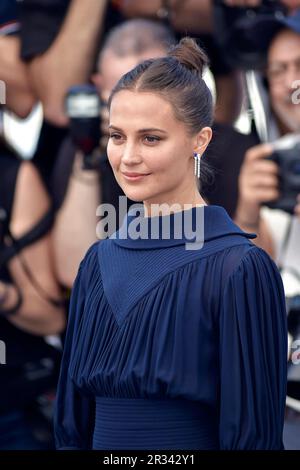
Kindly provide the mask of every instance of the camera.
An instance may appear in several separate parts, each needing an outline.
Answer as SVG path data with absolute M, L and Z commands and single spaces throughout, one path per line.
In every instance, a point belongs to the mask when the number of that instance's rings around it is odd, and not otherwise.
M 277 20 L 284 17 L 287 11 L 286 7 L 277 0 L 263 0 L 260 6 L 256 7 L 231 7 L 224 4 L 222 0 L 215 0 L 214 5 L 214 39 L 223 52 L 226 60 L 229 65 L 235 68 L 241 68 L 246 70 L 262 68 L 265 64 L 265 44 L 263 44 L 261 35 L 265 34 L 264 27 L 259 24 L 261 22 Z M 279 28 L 279 25 L 274 21 L 274 28 Z
M 83 169 L 89 170 L 98 168 L 99 164 L 99 143 L 101 135 L 100 129 L 101 123 L 101 103 L 97 88 L 93 85 L 88 84 L 72 86 L 68 91 L 65 100 L 65 109 L 70 122 L 69 126 L 71 138 L 76 146 L 83 154 Z
M 300 136 L 288 136 L 282 140 L 282 143 L 278 143 L 277 149 L 275 144 L 275 150 L 272 155 L 267 158 L 267 159 L 275 162 L 279 168 L 279 186 L 280 196 L 277 200 L 264 204 L 273 209 L 280 209 L 293 215 L 295 206 L 297 202 L 297 197 L 300 192 Z

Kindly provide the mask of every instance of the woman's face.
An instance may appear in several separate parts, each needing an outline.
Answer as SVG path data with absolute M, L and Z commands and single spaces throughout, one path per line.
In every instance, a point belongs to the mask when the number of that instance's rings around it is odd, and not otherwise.
M 149 92 L 137 92 L 124 90 L 117 93 L 112 100 L 110 112 L 109 140 L 107 150 L 110 163 L 117 181 L 129 199 L 150 204 L 173 203 L 180 202 L 180 194 L 195 191 L 196 185 L 194 174 L 194 165 L 193 152 L 203 145 L 207 139 L 205 131 L 191 137 L 185 124 L 176 119 L 171 104 L 159 95 Z

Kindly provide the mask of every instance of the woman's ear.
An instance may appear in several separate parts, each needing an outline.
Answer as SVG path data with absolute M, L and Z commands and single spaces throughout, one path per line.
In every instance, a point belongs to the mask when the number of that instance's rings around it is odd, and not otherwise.
M 195 140 L 194 151 L 197 153 L 202 155 L 205 151 L 208 145 L 211 140 L 212 136 L 213 133 L 211 128 L 207 126 L 207 127 L 202 128 L 200 132 L 195 136 Z

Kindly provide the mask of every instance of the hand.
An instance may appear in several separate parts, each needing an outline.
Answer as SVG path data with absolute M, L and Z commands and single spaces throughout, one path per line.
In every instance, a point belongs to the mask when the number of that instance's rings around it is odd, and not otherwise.
M 251 148 L 246 152 L 244 161 L 239 176 L 239 193 L 242 200 L 260 205 L 264 202 L 268 202 L 276 199 L 279 197 L 278 184 L 278 167 L 276 163 L 265 159 L 273 153 L 273 147 L 269 144 L 261 144 Z
M 279 198 L 278 179 L 278 167 L 276 163 L 265 159 L 273 153 L 273 148 L 271 144 L 261 144 L 251 148 L 246 152 L 244 161 L 241 168 L 238 184 L 239 188 L 239 196 L 236 214 L 236 218 L 241 219 L 244 223 L 255 224 L 258 222 L 260 208 L 262 204 Z

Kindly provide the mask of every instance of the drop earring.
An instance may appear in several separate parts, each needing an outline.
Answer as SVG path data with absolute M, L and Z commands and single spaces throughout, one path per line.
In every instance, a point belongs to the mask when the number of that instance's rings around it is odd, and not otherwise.
M 200 178 L 200 170 L 201 154 L 194 152 L 194 172 L 196 177 L 197 175 L 197 178 Z

